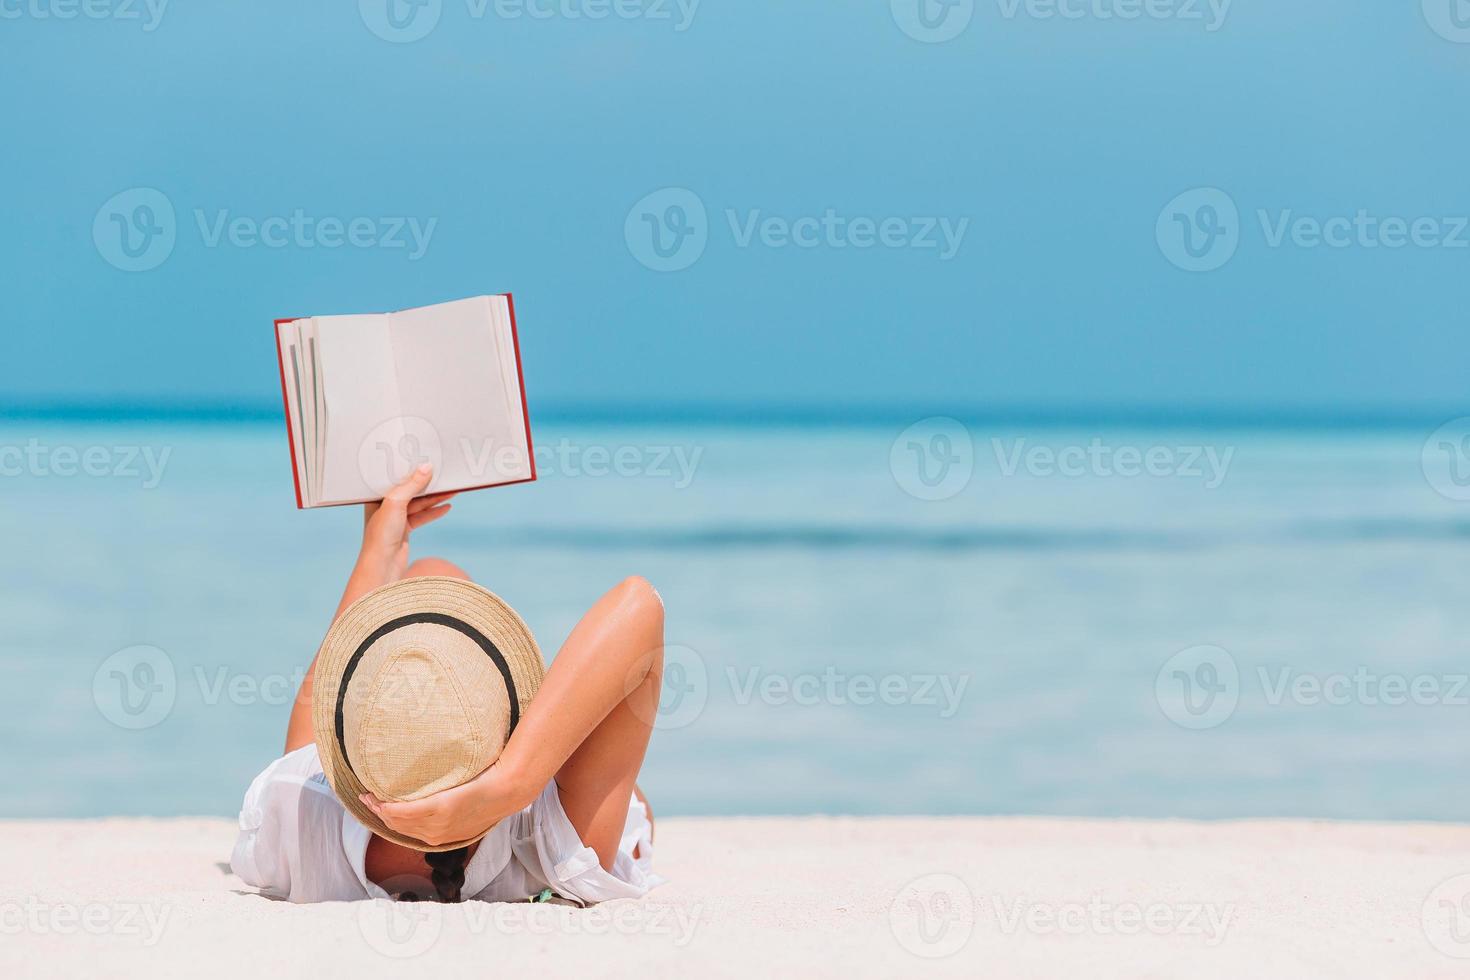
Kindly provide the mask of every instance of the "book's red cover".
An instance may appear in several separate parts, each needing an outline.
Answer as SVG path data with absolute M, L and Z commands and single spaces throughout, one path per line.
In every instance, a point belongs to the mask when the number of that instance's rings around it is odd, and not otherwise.
M 303 497 L 299 483 L 297 459 L 289 407 L 289 399 L 287 391 L 287 382 L 284 370 L 284 359 L 279 330 L 281 324 L 289 322 L 299 317 L 277 318 L 274 322 L 275 343 L 278 357 L 278 366 L 281 383 L 284 416 L 286 425 L 288 445 L 290 452 L 291 470 L 298 509 L 304 509 Z
M 527 478 L 486 484 L 457 491 L 462 492 L 532 482 L 537 479 L 537 474 L 522 364 L 513 296 L 509 292 L 504 294 L 510 315 L 514 354 L 521 400 L 531 475 Z M 287 391 L 283 352 L 280 341 L 280 325 L 303 317 L 288 317 L 274 319 L 274 330 L 282 392 L 283 404 L 293 483 L 298 509 L 306 509 L 299 481 L 297 463 Z M 320 506 L 347 506 L 345 504 L 317 505 Z

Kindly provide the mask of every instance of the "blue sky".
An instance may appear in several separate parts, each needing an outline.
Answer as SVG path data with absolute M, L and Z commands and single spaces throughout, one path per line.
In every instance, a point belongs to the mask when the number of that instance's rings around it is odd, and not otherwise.
M 418 16 L 438 19 L 421 39 L 397 42 L 377 0 L 330 3 L 169 4 L 91 0 L 102 17 L 63 18 L 69 0 L 7 0 L 0 28 L 4 175 L 0 242 L 10 395 L 19 401 L 98 400 L 270 403 L 277 397 L 270 324 L 274 316 L 390 309 L 504 289 L 515 291 L 532 404 L 744 403 L 852 408 L 875 405 L 1163 405 L 1426 411 L 1463 402 L 1464 289 L 1470 267 L 1469 129 L 1470 9 L 1456 22 L 1450 0 L 1389 4 L 1364 1 L 1151 0 L 1153 14 L 1123 20 L 1131 0 L 1065 0 L 1066 18 L 1045 1 L 988 0 L 927 11 L 953 38 L 927 42 L 903 1 L 705 0 L 433 0 Z M 1194 189 L 1217 188 L 1238 214 L 1198 272 L 1169 232 L 1217 228 Z M 666 272 L 639 229 L 691 242 Z M 1311 223 L 1335 220 L 1337 246 L 1320 243 Z M 1394 220 L 1417 232 L 1395 248 Z M 119 251 L 125 229 L 141 256 Z

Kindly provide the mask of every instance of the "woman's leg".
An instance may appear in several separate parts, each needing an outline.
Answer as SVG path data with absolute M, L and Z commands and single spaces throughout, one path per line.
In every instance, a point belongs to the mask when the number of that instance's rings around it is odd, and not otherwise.
M 562 765 L 555 777 L 563 808 L 585 844 L 596 852 L 603 867 L 611 869 L 623 831 L 631 794 L 642 796 L 635 785 L 656 719 L 663 669 L 663 606 L 659 595 L 645 579 L 630 577 L 601 598 L 575 627 L 563 648 L 564 653 L 583 648 L 614 659 L 630 658 L 635 665 L 626 678 L 625 694 Z
M 662 680 L 663 656 L 663 605 L 655 589 L 644 579 L 632 576 L 604 595 L 577 624 L 562 649 L 591 647 L 593 652 L 608 656 L 631 651 L 635 665 L 627 679 L 625 696 L 596 726 L 556 773 L 561 804 L 585 845 L 593 848 L 605 868 L 611 867 L 622 835 L 630 794 L 636 794 L 653 816 L 636 783 L 656 717 Z M 441 575 L 471 580 L 466 572 L 444 559 L 431 557 L 417 560 L 406 569 L 405 577 Z M 623 649 L 614 653 L 610 648 L 614 643 Z
M 392 828 L 430 843 L 463 839 L 487 826 L 482 820 L 508 815 L 530 804 L 554 779 L 563 808 L 583 843 L 594 850 L 605 869 L 612 867 L 627 817 L 628 807 L 656 717 L 663 666 L 663 607 L 657 593 L 647 581 L 633 576 L 603 596 L 579 622 L 552 663 L 539 690 L 494 766 L 468 783 L 416 801 L 380 802 L 373 808 Z

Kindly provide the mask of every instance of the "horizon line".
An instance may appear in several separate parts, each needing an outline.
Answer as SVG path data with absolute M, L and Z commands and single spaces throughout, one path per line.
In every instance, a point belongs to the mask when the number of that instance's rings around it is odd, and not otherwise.
M 663 424 L 708 424 L 742 427 L 798 426 L 823 427 L 860 426 L 906 426 L 927 418 L 946 417 L 973 424 L 1020 424 L 1061 427 L 1080 424 L 1155 427 L 1304 429 L 1326 430 L 1435 428 L 1446 421 L 1470 413 L 1468 407 L 1336 406 L 1103 405 L 1099 404 L 1046 405 L 1013 403 L 967 404 L 940 401 L 933 404 L 883 403 L 860 405 L 819 405 L 766 402 L 573 403 L 552 401 L 531 412 L 532 423 Z M 118 400 L 50 400 L 0 406 L 0 421 L 38 421 L 109 423 L 284 424 L 280 402 Z

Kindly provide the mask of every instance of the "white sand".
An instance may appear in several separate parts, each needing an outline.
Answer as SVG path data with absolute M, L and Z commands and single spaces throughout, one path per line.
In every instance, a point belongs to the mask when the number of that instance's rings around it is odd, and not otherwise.
M 226 871 L 233 824 L 215 819 L 0 822 L 0 977 L 201 976 L 206 978 L 371 975 L 458 976 L 748 976 L 1445 977 L 1470 975 L 1470 943 L 1470 901 L 1455 932 L 1454 902 L 1470 890 L 1470 877 L 1436 888 L 1470 869 L 1470 827 L 1282 822 L 1190 823 L 1009 819 L 661 819 L 656 863 L 673 881 L 639 903 L 618 902 L 590 910 L 475 903 L 452 907 L 371 902 L 296 906 L 259 897 Z M 909 883 L 925 875 L 944 875 L 907 890 Z

